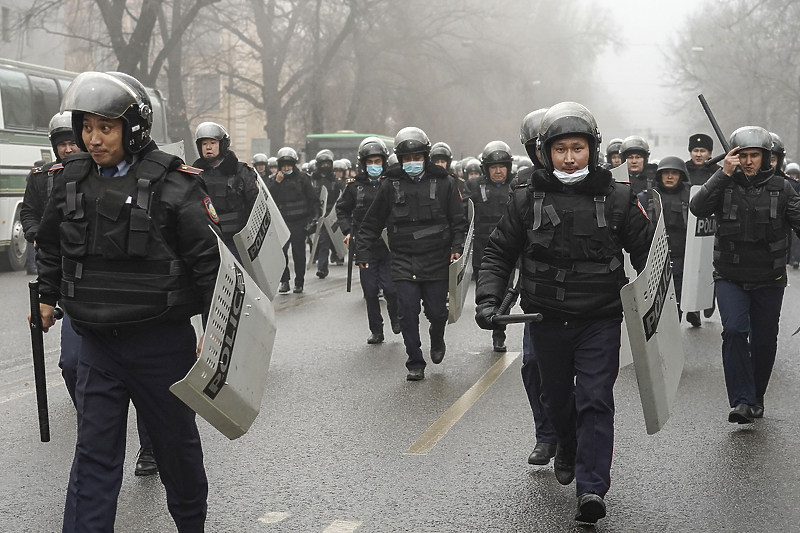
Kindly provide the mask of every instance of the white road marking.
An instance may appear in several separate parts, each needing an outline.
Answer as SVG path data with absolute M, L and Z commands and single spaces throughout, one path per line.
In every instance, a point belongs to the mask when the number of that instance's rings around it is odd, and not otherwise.
M 324 530 L 323 533 L 351 533 L 357 529 L 362 523 L 361 521 L 336 520 Z
M 261 522 L 270 524 L 273 523 L 277 523 L 285 519 L 290 516 L 289 513 L 281 512 L 268 512 L 263 516 L 258 519 Z
M 426 455 L 480 397 L 499 377 L 522 352 L 507 352 L 466 392 L 434 423 L 424 433 L 404 454 L 409 455 Z

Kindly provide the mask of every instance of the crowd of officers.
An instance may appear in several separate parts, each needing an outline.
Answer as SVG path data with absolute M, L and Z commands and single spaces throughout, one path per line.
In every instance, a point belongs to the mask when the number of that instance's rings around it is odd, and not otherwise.
M 714 142 L 704 133 L 689 137 L 690 160 L 671 155 L 654 163 L 644 138 L 613 139 L 601 153 L 602 135 L 590 110 L 569 101 L 531 112 L 522 121 L 519 137 L 528 157 L 514 157 L 508 143 L 489 141 L 479 158 L 455 159 L 447 143 L 432 143 L 421 129 L 407 126 L 397 134 L 392 154 L 381 139 L 369 136 L 360 143 L 356 167 L 325 149 L 303 168 L 295 149 L 283 146 L 274 157 L 256 153 L 251 164 L 242 163 L 230 148 L 231 139 L 223 126 L 209 121 L 198 125 L 195 137 L 199 158 L 191 167 L 159 149 L 151 139 L 152 109 L 146 91 L 136 79 L 121 73 L 86 72 L 75 78 L 49 131 L 57 161 L 30 172 L 22 216 L 26 238 L 35 245 L 44 331 L 55 323 L 54 308 L 58 302 L 65 310 L 60 365 L 78 416 L 78 440 L 67 493 L 63 531 L 112 531 L 121 478 L 129 400 L 136 406 L 141 445 L 136 475 L 161 474 L 170 511 L 180 532 L 203 531 L 208 488 L 194 412 L 169 392 L 168 387 L 185 376 L 199 352 L 189 317 L 208 313 L 219 264 L 218 237 L 239 257 L 231 237 L 244 228 L 261 186 L 269 191 L 290 231 L 279 293 L 290 292 L 289 249 L 294 263 L 294 293 L 303 292 L 307 241 L 323 218 L 334 211 L 348 248 L 353 249 L 367 308 L 370 345 L 385 341 L 380 295 L 385 299 L 392 333 L 404 335 L 408 381 L 423 380 L 425 367 L 418 317 L 423 308 L 429 323 L 430 361 L 439 365 L 446 354 L 449 265 L 463 255 L 472 200 L 474 225 L 473 264 L 477 279 L 476 323 L 492 332 L 493 351 L 506 352 L 505 331 L 494 322 L 510 286 L 519 292 L 524 313 L 541 313 L 544 320 L 524 326 L 522 378 L 535 421 L 537 442 L 528 462 L 544 466 L 554 458 L 555 477 L 565 486 L 576 480 L 577 521 L 593 523 L 607 515 L 604 498 L 609 488 L 614 432 L 613 386 L 618 375 L 622 310 L 619 291 L 626 283 L 623 249 L 638 273 L 645 267 L 654 231 L 654 190 L 660 194 L 678 298 L 689 210 L 699 217 L 716 216 L 715 281 L 723 329 L 722 355 L 733 423 L 749 423 L 764 415 L 764 397 L 776 354 L 778 322 L 788 263 L 798 267 L 791 250 L 791 232 L 800 229 L 799 166 L 785 163 L 785 151 L 779 137 L 755 126 L 736 129 L 720 167 L 710 161 Z M 319 232 L 317 277 L 326 278 L 329 262 L 340 263 L 327 230 Z M 627 164 L 628 181 L 616 181 L 609 169 Z M 693 327 L 702 325 L 698 312 L 686 314 Z

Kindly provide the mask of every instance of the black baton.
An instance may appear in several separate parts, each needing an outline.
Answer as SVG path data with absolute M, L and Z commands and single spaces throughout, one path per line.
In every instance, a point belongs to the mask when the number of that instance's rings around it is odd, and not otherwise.
M 499 326 L 515 323 L 521 323 L 538 322 L 542 321 L 543 317 L 542 313 L 532 313 L 530 314 L 520 314 L 498 315 L 494 315 L 492 318 L 492 323 Z
M 703 94 L 699 94 L 698 98 L 720 142 L 726 155 L 731 149 L 720 127 Z
M 41 442 L 50 442 L 49 418 L 47 400 L 47 391 L 45 369 L 43 333 L 39 303 L 38 281 L 29 281 L 31 315 L 30 324 L 34 372 L 35 386 L 37 401 L 39 426 Z

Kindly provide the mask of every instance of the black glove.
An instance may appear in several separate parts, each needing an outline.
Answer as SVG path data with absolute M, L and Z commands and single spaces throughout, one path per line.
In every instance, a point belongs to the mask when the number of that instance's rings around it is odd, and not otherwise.
M 314 234 L 316 230 L 317 222 L 315 221 L 311 221 L 306 225 L 305 230 L 306 234 L 309 236 L 315 235 Z
M 494 304 L 482 304 L 476 307 L 476 315 L 475 319 L 478 326 L 483 329 L 492 330 L 497 329 L 497 327 L 492 321 L 493 317 L 497 315 L 497 306 Z

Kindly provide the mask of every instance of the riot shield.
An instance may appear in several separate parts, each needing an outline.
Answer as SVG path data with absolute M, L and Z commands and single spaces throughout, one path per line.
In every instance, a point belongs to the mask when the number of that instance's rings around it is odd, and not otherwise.
M 630 283 L 620 291 L 646 425 L 648 435 L 659 431 L 668 420 L 680 380 L 685 358 L 674 290 L 666 230 L 661 215 L 661 202 L 657 192 L 653 191 L 655 208 L 658 218 L 645 269 Z
M 629 182 L 630 179 L 626 162 L 624 160 L 622 164 L 610 170 L 615 181 L 620 182 Z
M 245 434 L 258 414 L 265 389 L 268 368 L 276 332 L 275 312 L 272 304 L 223 243 L 218 239 L 221 262 L 200 356 L 185 378 L 170 387 L 170 391 L 232 441 Z
M 623 321 L 621 331 L 621 342 L 619 362 L 619 369 L 623 368 L 629 365 L 633 364 L 633 358 L 625 317 L 623 314 Z M 623 252 L 624 258 L 624 265 L 626 277 L 630 280 L 635 279 L 637 275 L 635 268 L 631 264 L 629 255 L 627 252 Z
M 242 259 L 242 263 L 248 274 L 254 278 L 259 287 L 269 299 L 273 300 L 277 292 L 282 274 L 285 267 L 285 259 L 283 253 L 283 247 L 289 239 L 289 231 L 275 203 L 260 177 L 257 181 L 259 192 L 245 227 L 232 238 Z
M 328 193 L 327 189 L 323 186 L 320 191 L 321 215 L 319 219 L 317 220 L 315 232 L 312 238 L 312 243 L 311 252 L 308 259 L 306 269 L 307 270 L 311 268 L 315 261 L 315 257 L 321 232 L 324 225 L 323 219 L 324 219 L 326 210 Z
M 469 226 L 464 243 L 463 253 L 459 259 L 450 264 L 449 269 L 449 295 L 448 293 L 449 304 L 448 323 L 455 323 L 461 315 L 466 298 L 472 276 L 472 264 L 474 221 L 474 207 L 472 201 L 468 200 L 468 212 Z
M 331 241 L 331 244 L 339 257 L 343 258 L 348 256 L 348 249 L 344 244 L 344 235 L 339 227 L 338 218 L 336 214 L 336 209 L 333 207 L 328 215 L 324 216 L 322 220 L 324 226 L 327 231 Z
M 185 153 L 185 149 L 184 140 L 179 141 L 174 143 L 167 144 L 157 147 L 162 151 L 178 157 L 185 162 L 186 158 Z
M 690 210 L 688 215 L 682 292 L 681 293 L 681 309 L 685 312 L 701 311 L 712 308 L 714 304 L 713 256 L 716 227 L 716 221 L 714 215 L 698 219 Z M 702 187 L 697 185 L 691 188 L 690 197 L 694 196 Z

